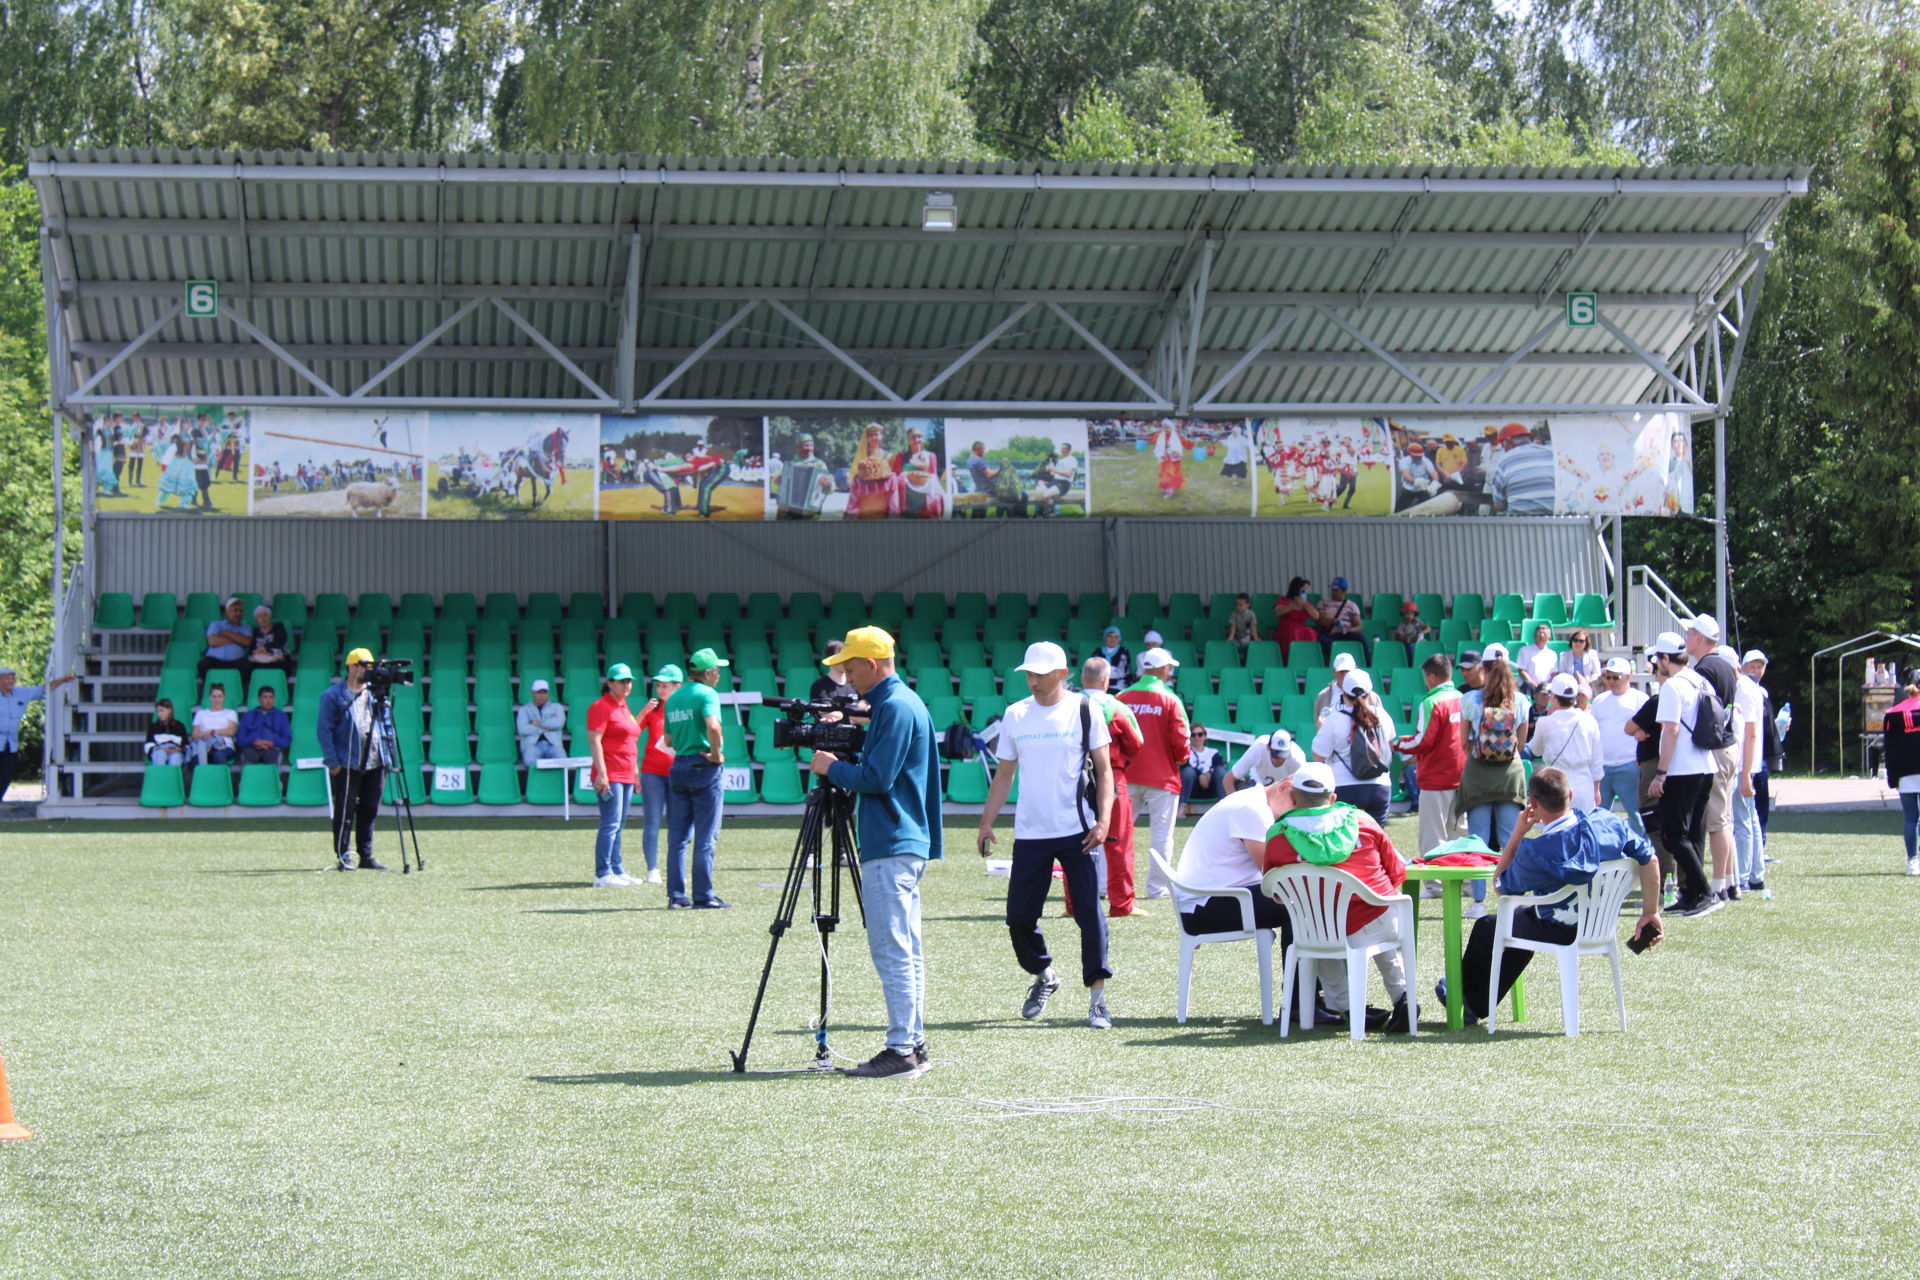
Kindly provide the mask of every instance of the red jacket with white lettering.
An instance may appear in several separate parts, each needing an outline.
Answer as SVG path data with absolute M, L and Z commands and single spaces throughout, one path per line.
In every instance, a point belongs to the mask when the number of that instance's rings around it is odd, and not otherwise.
M 1178 696 L 1160 679 L 1147 675 L 1118 695 L 1118 699 L 1132 710 L 1140 727 L 1143 743 L 1127 770 L 1128 782 L 1174 792 L 1181 790 L 1179 766 L 1184 763 L 1190 750 L 1190 732 L 1184 706 Z
M 1459 787 L 1464 767 L 1465 751 L 1461 729 L 1461 696 L 1450 683 L 1436 687 L 1421 704 L 1427 719 L 1424 732 L 1401 750 L 1414 761 L 1418 784 L 1421 790 L 1448 791 Z

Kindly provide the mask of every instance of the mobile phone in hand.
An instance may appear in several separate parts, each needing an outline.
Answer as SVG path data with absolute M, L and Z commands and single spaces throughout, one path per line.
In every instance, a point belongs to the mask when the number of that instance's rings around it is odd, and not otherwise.
M 1636 954 L 1644 953 L 1660 935 L 1654 923 L 1649 921 L 1640 928 L 1627 944 L 1630 950 Z

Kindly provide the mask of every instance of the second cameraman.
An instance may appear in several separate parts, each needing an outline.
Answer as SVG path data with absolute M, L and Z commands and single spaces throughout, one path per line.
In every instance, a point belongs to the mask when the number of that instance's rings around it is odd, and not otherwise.
M 850 630 L 840 650 L 824 659 L 827 665 L 839 666 L 869 707 L 870 724 L 858 764 L 841 760 L 829 751 L 815 751 L 810 766 L 813 773 L 857 796 L 861 895 L 871 953 L 887 1004 L 888 1028 L 886 1048 L 847 1074 L 862 1077 L 915 1077 L 926 1071 L 925 1018 L 925 965 L 922 945 L 920 883 L 929 860 L 942 856 L 940 779 L 934 729 L 924 702 L 895 675 L 895 644 L 892 635 L 875 626 Z

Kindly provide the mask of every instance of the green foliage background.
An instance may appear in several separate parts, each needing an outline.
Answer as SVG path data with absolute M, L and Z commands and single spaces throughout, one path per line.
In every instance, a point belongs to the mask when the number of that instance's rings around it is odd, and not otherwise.
M 1876 624 L 1914 629 L 1920 597 L 1920 500 L 1914 481 L 1915 357 L 1920 354 L 1920 192 L 1916 9 L 1903 0 L 1538 0 L 1524 7 L 1479 0 L 867 0 L 20 0 L 0 19 L 0 164 L 15 166 L 0 184 L 0 550 L 13 570 L 0 585 L 0 657 L 37 673 L 49 634 L 50 458 L 34 200 L 16 172 L 33 143 L 402 151 L 471 148 L 1191 163 L 1620 165 L 1810 163 L 1815 193 L 1787 210 L 1728 430 L 1735 634 L 1774 653 L 1776 696 L 1801 697 L 1805 654 Z M 1703 521 L 1629 521 L 1629 559 L 1653 564 L 1691 601 L 1713 599 L 1711 528 Z M 1697 492 L 1711 511 L 1711 450 L 1701 449 Z

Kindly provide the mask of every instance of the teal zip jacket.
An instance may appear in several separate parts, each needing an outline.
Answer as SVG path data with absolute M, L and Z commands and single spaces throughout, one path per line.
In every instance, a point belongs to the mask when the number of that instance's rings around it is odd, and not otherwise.
M 828 768 L 827 780 L 859 796 L 858 829 L 861 861 L 903 856 L 936 859 L 942 856 L 942 808 L 937 750 L 932 723 L 924 702 L 895 676 L 889 675 L 865 695 L 870 708 L 870 725 L 859 763 L 837 761 Z

